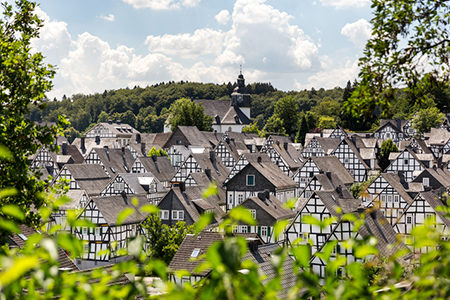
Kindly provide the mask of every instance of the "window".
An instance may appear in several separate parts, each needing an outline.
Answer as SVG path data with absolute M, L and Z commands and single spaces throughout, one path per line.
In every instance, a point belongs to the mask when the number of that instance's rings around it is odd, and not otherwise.
M 169 218 L 169 211 L 167 210 L 160 210 L 159 215 L 160 213 L 160 219 L 163 220 L 168 220 Z
M 429 178 L 428 177 L 424 177 L 423 180 L 423 185 L 426 187 L 430 186 L 429 185 Z
M 255 186 L 255 175 L 247 175 L 246 178 L 246 185 L 249 186 Z
M 388 195 L 387 197 L 387 201 L 388 203 L 392 203 L 392 195 Z
M 82 233 L 83 235 L 87 235 L 88 234 L 87 229 L 88 228 L 84 227 L 82 229 Z
M 96 236 L 100 236 L 100 228 L 96 227 L 98 228 L 95 228 L 95 234 Z
M 195 248 L 192 253 L 191 256 L 192 258 L 196 258 L 199 254 L 200 252 L 200 248 Z
M 309 172 L 309 177 L 313 177 L 314 175 L 314 173 L 313 172 Z
M 118 182 L 114 183 L 114 188 L 115 190 L 120 192 L 124 190 L 124 183 L 122 182 Z
M 172 210 L 172 220 L 184 220 L 184 211 L 182 210 Z
M 268 227 L 266 226 L 261 226 L 261 236 L 267 236 L 268 234 Z
M 20 233 L 18 235 L 22 240 L 26 241 L 28 239 L 24 234 Z
M 252 215 L 253 218 L 256 219 L 256 209 L 250 209 L 250 211 Z
M 412 223 L 412 219 L 411 216 L 408 216 L 407 219 L 407 224 L 411 224 Z
M 408 159 L 404 159 L 404 165 L 408 165 L 409 162 Z
M 381 195 L 381 202 L 383 206 L 386 200 L 386 195 L 382 194 L 384 195 Z
M 398 195 L 394 195 L 394 202 L 399 202 L 399 196 Z
M 241 204 L 242 203 L 244 199 L 244 195 L 242 194 L 238 194 L 238 204 Z
M 89 251 L 89 243 L 85 243 L 83 247 L 84 249 L 84 251 L 85 253 Z
M 238 231 L 238 226 L 237 225 L 233 225 L 232 230 L 233 233 L 237 233 Z
M 240 225 L 240 230 L 238 230 L 242 233 L 247 233 L 248 231 L 248 226 L 246 225 Z

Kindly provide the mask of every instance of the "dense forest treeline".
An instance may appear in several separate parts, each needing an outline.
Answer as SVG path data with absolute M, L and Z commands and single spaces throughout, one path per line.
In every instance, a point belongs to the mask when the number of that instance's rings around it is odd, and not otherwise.
M 155 84 L 144 88 L 138 87 L 106 91 L 89 95 L 76 94 L 69 98 L 65 96 L 61 99 L 49 100 L 43 110 L 36 107 L 31 107 L 30 118 L 34 121 L 43 121 L 56 122 L 59 115 L 64 115 L 71 121 L 71 127 L 66 129 L 66 135 L 71 138 L 78 136 L 95 123 L 109 120 L 118 121 L 129 124 L 142 132 L 161 132 L 170 106 L 174 101 L 183 97 L 194 99 L 212 99 L 231 100 L 231 94 L 236 86 L 236 83 L 221 84 L 186 82 L 181 81 Z M 337 124 L 351 130 L 368 130 L 377 122 L 377 118 L 372 119 L 372 123 L 361 124 L 342 110 L 342 103 L 349 98 L 356 84 L 349 81 L 345 88 L 337 87 L 326 90 L 322 88 L 318 89 L 285 92 L 275 88 L 269 83 L 253 83 L 246 86 L 247 90 L 252 96 L 251 116 L 260 130 L 264 127 L 268 119 L 273 115 L 276 102 L 282 98 L 289 97 L 294 99 L 300 111 L 309 112 L 313 119 L 314 127 L 318 127 L 321 118 L 329 121 L 324 123 L 333 126 Z M 397 116 L 403 118 L 410 116 L 417 109 L 409 104 L 411 96 L 408 91 L 400 90 L 393 104 L 390 117 Z M 425 104 L 433 106 L 437 104 L 441 110 L 447 110 L 444 103 L 450 103 L 450 94 L 448 86 L 440 84 L 430 90 L 430 103 Z

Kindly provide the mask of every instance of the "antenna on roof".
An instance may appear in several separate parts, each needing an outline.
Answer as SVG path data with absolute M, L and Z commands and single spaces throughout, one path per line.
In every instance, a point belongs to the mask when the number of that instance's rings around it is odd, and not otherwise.
M 240 64 L 240 75 L 242 75 L 242 64 Z

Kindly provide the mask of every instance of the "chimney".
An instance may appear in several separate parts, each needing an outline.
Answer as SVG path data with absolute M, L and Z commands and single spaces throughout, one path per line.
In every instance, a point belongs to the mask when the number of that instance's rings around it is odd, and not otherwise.
M 146 144 L 145 143 L 141 143 L 141 149 L 142 155 L 146 156 Z
M 62 145 L 62 155 L 67 155 L 67 145 L 68 147 L 67 142 L 63 142 Z
M 180 181 L 179 186 L 181 192 L 185 192 L 185 182 L 181 182 Z
M 257 196 L 260 200 L 264 202 L 266 201 L 265 192 L 259 192 L 257 195 Z
M 225 142 L 228 144 L 230 144 L 230 138 L 228 137 L 226 137 Z
M 212 180 L 211 169 L 207 168 L 206 168 L 204 172 L 205 172 L 205 175 L 209 178 L 207 179 Z
M 108 124 L 112 124 L 112 119 L 108 119 Z
M 287 151 L 288 149 L 288 144 L 289 143 L 285 142 L 283 144 L 284 149 Z
M 97 145 L 100 144 L 100 136 L 96 135 L 98 136 L 95 136 L 95 142 Z
M 247 244 L 250 251 L 255 252 L 258 250 L 258 246 L 260 243 L 258 239 L 253 237 L 251 238 L 246 238 Z
M 83 153 L 86 151 L 85 144 L 85 137 L 83 137 L 85 136 L 81 137 L 81 149 Z
M 331 177 L 332 176 L 331 172 L 328 171 L 326 172 L 325 173 L 327 177 L 330 181 L 332 180 Z
M 257 162 L 260 163 L 262 162 L 262 157 L 260 156 L 257 157 Z
M 335 188 L 337 189 L 335 189 L 341 199 L 343 197 L 342 186 L 340 185 Z
M 220 117 L 217 115 L 215 115 L 215 121 L 217 125 L 220 125 L 221 123 Z
M 141 137 L 140 133 L 137 133 L 136 136 L 136 143 L 141 143 Z
M 152 155 L 151 157 L 154 163 L 155 161 L 156 163 L 157 159 L 156 155 Z
M 117 125 L 118 124 L 121 124 L 121 120 L 116 120 Z
M 215 155 L 214 151 L 209 151 L 209 157 L 211 162 L 214 163 L 215 163 Z
M 121 147 L 122 156 L 123 154 L 124 156 L 125 151 L 125 147 Z

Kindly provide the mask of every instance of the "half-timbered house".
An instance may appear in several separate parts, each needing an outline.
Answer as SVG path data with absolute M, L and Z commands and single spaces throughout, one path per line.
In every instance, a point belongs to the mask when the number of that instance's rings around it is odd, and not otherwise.
M 139 210 L 140 207 L 148 203 L 145 196 L 123 194 L 118 196 L 96 197 L 92 197 L 81 213 L 79 218 L 85 219 L 93 223 L 96 227 L 76 227 L 72 228 L 72 233 L 79 239 L 84 242 L 84 251 L 82 257 L 76 259 L 77 266 L 81 269 L 86 269 L 98 266 L 113 264 L 128 259 L 128 256 L 123 256 L 119 250 L 127 248 L 129 239 L 136 237 L 140 232 L 140 225 L 146 218 L 147 214 Z M 126 209 L 131 208 L 133 212 L 122 222 L 118 223 L 119 214 Z M 133 205 L 132 198 L 136 198 L 138 202 L 137 206 Z
M 86 158 L 85 163 L 88 164 L 97 164 L 102 166 L 107 174 L 112 177 L 119 173 L 131 173 L 131 168 L 135 160 L 129 149 L 122 147 L 121 149 L 99 148 L 93 148 Z
M 350 185 L 354 183 L 354 179 L 347 169 L 343 165 L 336 156 L 325 156 L 321 157 L 312 157 L 308 158 L 293 177 L 293 178 L 297 185 L 300 190 L 304 189 L 313 176 L 321 173 L 325 173 L 330 172 L 336 174 L 345 185 Z
M 268 162 L 260 158 L 255 161 L 251 160 L 245 167 L 225 183 L 225 185 L 227 196 L 227 211 L 242 203 L 247 197 L 256 196 L 258 192 L 263 192 L 267 190 L 274 196 L 284 204 L 289 199 L 297 197 L 297 187 L 295 182 L 270 161 Z
M 335 150 L 341 141 L 341 139 L 339 138 L 330 138 L 318 137 L 314 136 L 306 145 L 305 141 L 305 146 L 302 152 L 302 156 L 305 157 L 322 156 L 326 156 L 331 154 L 331 152 Z
M 351 139 L 346 138 L 341 141 L 339 145 L 332 153 L 332 155 L 335 155 L 343 165 L 349 172 L 353 177 L 355 181 L 360 183 L 365 181 L 368 179 L 368 175 L 371 168 L 366 163 L 355 145 Z M 372 163 L 375 164 L 375 158 Z M 375 165 L 372 166 L 375 168 Z
M 150 173 L 166 188 L 170 188 L 171 183 L 170 182 L 175 174 L 175 169 L 167 156 L 152 156 L 150 157 L 138 157 L 133 164 L 131 169 L 132 173 Z
M 435 128 L 431 128 L 430 132 L 424 134 L 425 138 L 425 142 L 427 145 L 431 150 L 436 158 L 439 158 L 450 149 L 450 133 L 447 129 Z
M 214 150 L 217 156 L 230 171 L 236 163 L 239 158 L 238 150 L 236 149 L 235 145 L 228 140 L 228 142 L 226 141 L 220 141 L 217 146 Z
M 374 137 L 378 139 L 385 140 L 391 139 L 394 143 L 398 144 L 401 141 L 407 139 L 410 135 L 406 135 L 403 131 L 403 127 L 407 122 L 406 120 L 394 119 L 380 119 L 380 126 L 373 134 Z
M 281 144 L 278 140 L 273 143 L 269 144 L 260 151 L 267 153 L 266 154 L 270 157 L 271 161 L 275 164 L 287 175 L 292 177 L 302 164 L 303 160 L 301 157 L 301 153 L 296 150 L 294 146 L 290 143 L 285 141 Z
M 407 193 L 408 185 L 403 176 L 391 173 L 381 173 L 368 187 L 366 192 L 362 198 L 362 203 L 364 207 L 371 207 L 373 206 L 378 207 L 392 226 L 397 222 L 397 218 L 401 216 L 408 205 L 413 202 L 413 198 Z
M 421 226 L 425 225 L 427 219 L 429 219 L 428 225 L 436 227 L 435 228 L 440 232 L 444 238 L 448 238 L 450 235 L 450 219 L 445 214 L 441 208 L 447 206 L 446 200 L 443 196 L 444 189 L 439 189 L 435 190 L 429 191 L 419 193 L 414 199 L 414 201 L 406 207 L 403 214 L 398 219 L 393 229 L 401 236 L 402 240 L 413 252 L 417 253 L 426 252 L 429 248 L 415 248 L 413 237 L 411 234 L 413 228 L 417 226 Z
M 404 176 L 406 181 L 409 182 L 411 181 L 426 167 L 412 150 L 407 147 L 404 151 L 399 154 L 395 153 L 390 153 L 390 159 L 393 158 L 390 163 L 390 164 L 385 171 L 388 173 L 402 173 Z
M 288 220 L 294 217 L 295 213 L 288 209 L 284 208 L 282 203 L 267 191 L 259 193 L 255 196 L 249 197 L 240 205 L 249 210 L 258 224 L 250 226 L 247 224 L 235 225 L 234 232 L 245 233 L 257 233 L 265 243 L 273 243 L 278 241 L 275 240 L 273 228 L 276 222 L 283 220 Z
M 111 179 L 105 172 L 102 166 L 95 164 L 66 164 L 54 179 L 53 184 L 57 184 L 62 182 L 64 180 L 66 181 L 70 190 L 84 190 L 88 196 L 98 196 L 107 185 Z

